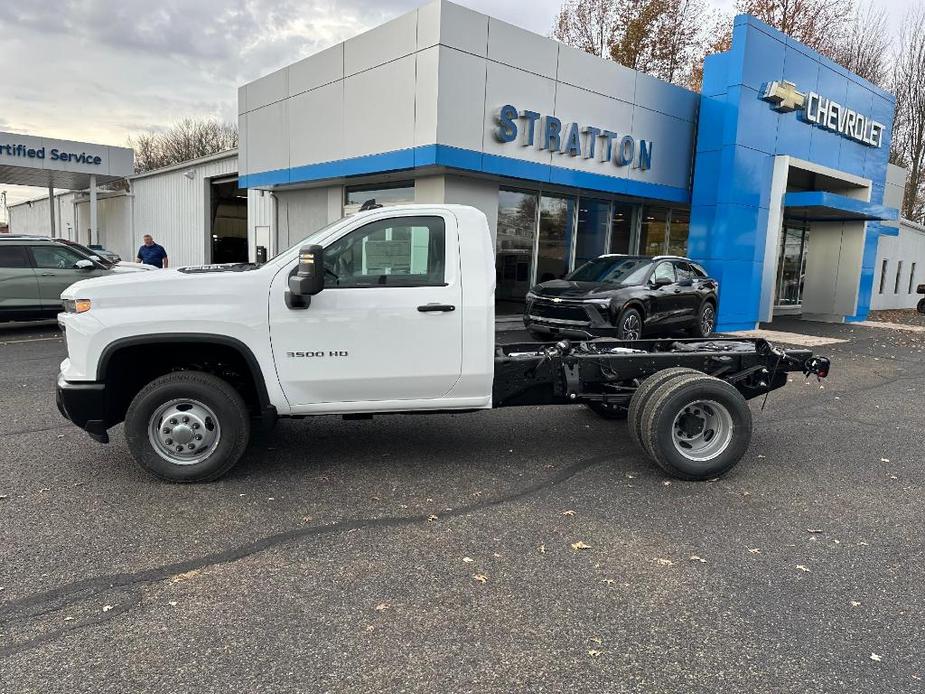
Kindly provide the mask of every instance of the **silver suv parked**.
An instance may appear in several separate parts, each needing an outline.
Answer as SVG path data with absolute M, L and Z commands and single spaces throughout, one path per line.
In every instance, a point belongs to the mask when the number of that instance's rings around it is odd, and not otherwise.
M 133 268 L 115 266 L 95 260 L 76 248 L 55 239 L 23 236 L 0 236 L 0 321 L 52 318 L 64 309 L 59 295 L 70 285 L 82 279 L 106 275 L 117 272 L 137 271 Z

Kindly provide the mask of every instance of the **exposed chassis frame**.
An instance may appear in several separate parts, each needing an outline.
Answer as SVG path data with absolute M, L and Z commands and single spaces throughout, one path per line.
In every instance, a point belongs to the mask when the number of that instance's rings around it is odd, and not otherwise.
M 659 371 L 672 367 L 688 367 L 721 379 L 736 387 L 747 400 L 758 397 L 786 385 L 788 372 L 798 372 L 823 378 L 828 375 L 830 364 L 828 358 L 815 356 L 807 349 L 781 349 L 762 339 L 717 338 L 713 339 L 657 339 L 628 342 L 606 339 L 577 342 L 562 340 L 554 344 L 520 343 L 496 346 L 493 407 L 599 402 L 603 404 L 626 407 L 641 381 Z

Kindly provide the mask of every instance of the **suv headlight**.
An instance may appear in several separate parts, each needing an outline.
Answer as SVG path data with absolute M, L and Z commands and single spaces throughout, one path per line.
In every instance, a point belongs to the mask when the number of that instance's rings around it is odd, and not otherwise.
M 601 306 L 609 306 L 611 303 L 611 299 L 607 298 L 596 298 L 594 299 L 584 299 L 582 303 L 589 303 Z
M 91 308 L 91 300 L 87 299 L 65 299 L 64 304 L 65 312 L 70 313 L 83 313 L 89 311 Z

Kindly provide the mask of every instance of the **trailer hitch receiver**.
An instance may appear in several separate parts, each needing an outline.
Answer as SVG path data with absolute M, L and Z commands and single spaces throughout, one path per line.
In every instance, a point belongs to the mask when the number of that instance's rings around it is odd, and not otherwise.
M 830 368 L 830 360 L 825 357 L 813 356 L 806 360 L 804 364 L 804 372 L 806 376 L 815 375 L 819 378 L 825 378 L 828 376 Z

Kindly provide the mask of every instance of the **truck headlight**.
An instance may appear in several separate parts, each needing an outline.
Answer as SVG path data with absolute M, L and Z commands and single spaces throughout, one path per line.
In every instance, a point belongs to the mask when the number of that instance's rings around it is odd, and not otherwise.
M 87 299 L 64 299 L 64 306 L 66 313 L 83 313 L 91 309 L 91 300 Z

